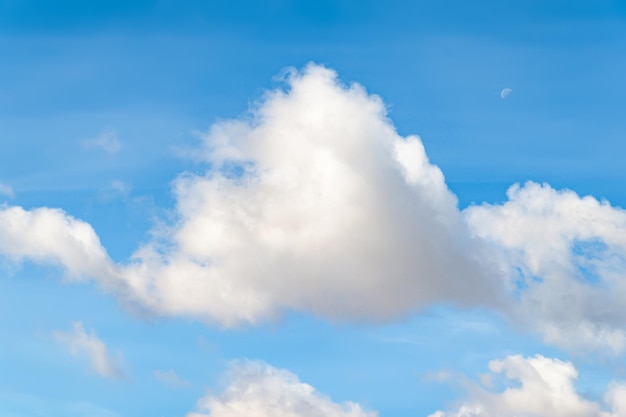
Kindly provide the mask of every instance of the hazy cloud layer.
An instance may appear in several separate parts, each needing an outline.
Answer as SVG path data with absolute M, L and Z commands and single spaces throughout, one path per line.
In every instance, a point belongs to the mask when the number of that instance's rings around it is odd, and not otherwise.
M 72 355 L 85 358 L 88 362 L 92 370 L 102 377 L 113 378 L 119 378 L 123 377 L 123 372 L 120 363 L 120 359 L 111 356 L 105 343 L 92 331 L 88 333 L 81 322 L 75 322 L 69 332 L 55 332 L 54 337 L 57 342 L 63 345 L 69 350 Z
M 229 379 L 229 385 L 220 393 L 209 393 L 198 402 L 197 411 L 187 414 L 187 417 L 363 417 L 376 417 L 377 413 L 364 410 L 360 405 L 351 402 L 337 403 L 317 391 L 310 385 L 300 382 L 297 376 L 285 370 L 276 369 L 266 364 L 258 362 L 241 362 L 232 369 Z
M 613 382 L 609 385 L 602 401 L 596 402 L 585 398 L 576 391 L 574 384 L 579 374 L 572 363 L 544 357 L 539 355 L 526 358 L 516 355 L 500 360 L 494 360 L 489 363 L 490 372 L 482 377 L 483 384 L 467 383 L 468 397 L 451 411 L 446 412 L 438 411 L 428 417 L 519 417 L 523 416 L 542 417 L 621 417 L 626 415 L 626 385 Z M 488 385 L 496 385 L 493 381 L 499 381 L 498 390 Z

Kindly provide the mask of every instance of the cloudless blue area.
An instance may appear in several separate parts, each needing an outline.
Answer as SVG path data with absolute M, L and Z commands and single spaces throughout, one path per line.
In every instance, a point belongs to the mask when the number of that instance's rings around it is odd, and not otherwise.
M 452 1 L 294 0 L 254 1 L 32 1 L 0 0 L 0 183 L 12 186 L 16 197 L 6 201 L 26 207 L 58 207 L 92 224 L 114 260 L 123 262 L 144 239 L 154 219 L 166 216 L 173 204 L 169 183 L 183 171 L 204 168 L 181 156 L 214 121 L 239 116 L 268 89 L 279 86 L 274 77 L 287 67 L 300 68 L 312 61 L 334 68 L 344 82 L 358 82 L 382 97 L 400 134 L 420 134 L 431 160 L 441 167 L 462 208 L 473 203 L 502 201 L 510 184 L 532 180 L 597 196 L 625 208 L 626 154 L 626 2 L 615 0 Z M 20 267 L 7 262 L 0 275 L 0 417 L 11 416 L 184 416 L 209 386 L 218 387 L 220 376 L 230 361 L 242 358 L 257 359 L 288 369 L 335 400 L 352 400 L 378 410 L 381 416 L 426 416 L 458 397 L 461 389 L 427 379 L 428 373 L 447 369 L 474 375 L 486 371 L 487 361 L 513 353 L 568 357 L 489 313 L 441 306 L 390 325 L 352 326 L 322 322 L 305 315 L 290 314 L 280 322 L 229 331 L 181 319 L 147 318 L 129 310 L 91 285 L 60 284 L 61 273 L 27 264 Z M 125 358 L 127 377 L 121 381 L 100 379 L 53 340 L 53 331 L 68 331 L 79 320 Z M 582 364 L 580 385 L 593 398 L 614 370 Z M 107 129 L 115 131 L 123 147 L 113 155 L 83 145 Z M 156 370 L 173 370 L 192 384 L 189 388 L 170 388 L 152 378 Z M 125 193 L 111 186 L 116 180 L 128 187 Z M 510 96 L 500 99 L 502 88 L 512 88 Z

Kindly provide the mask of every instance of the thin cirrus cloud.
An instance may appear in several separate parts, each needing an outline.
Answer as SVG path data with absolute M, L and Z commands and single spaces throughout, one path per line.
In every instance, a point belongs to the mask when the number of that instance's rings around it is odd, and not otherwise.
M 537 355 L 533 357 L 523 357 L 519 355 L 511 355 L 502 360 L 489 361 L 489 373 L 482 376 L 482 384 L 470 382 L 463 376 L 456 376 L 456 380 L 464 380 L 469 395 L 450 411 L 437 411 L 428 417 L 489 417 L 493 416 L 506 417 L 531 416 L 544 417 L 620 417 L 626 414 L 626 385 L 615 381 L 609 384 L 601 401 L 592 401 L 577 392 L 575 386 L 578 372 L 572 363 Z M 504 386 L 495 388 L 491 387 L 495 379 L 504 380 Z
M 0 184 L 0 196 L 4 196 L 10 198 L 14 198 L 15 196 L 15 194 L 13 188 L 8 185 L 1 183 Z
M 317 391 L 311 386 L 300 381 L 297 376 L 288 371 L 274 368 L 262 362 L 242 361 L 233 366 L 229 375 L 229 384 L 222 392 L 218 393 L 211 392 L 199 400 L 197 406 L 197 411 L 188 413 L 186 417 L 319 417 L 378 417 L 377 412 L 369 411 L 358 404 L 352 402 L 338 403 Z
M 107 378 L 122 378 L 124 375 L 121 364 L 121 358 L 115 358 L 110 354 L 106 345 L 93 331 L 87 332 L 81 322 L 74 322 L 71 331 L 64 332 L 58 331 L 54 333 L 55 340 L 66 347 L 72 355 L 87 359 L 91 369 L 100 376 Z
M 153 370 L 153 377 L 158 381 L 170 387 L 175 388 L 187 388 L 191 386 L 190 382 L 180 377 L 175 371 L 171 370 Z
M 84 140 L 82 143 L 85 148 L 90 149 L 99 149 L 111 154 L 116 153 L 121 150 L 123 146 L 117 135 L 115 131 L 108 129 L 100 133 L 97 137 L 90 139 Z
M 286 88 L 268 92 L 247 118 L 219 122 L 212 126 L 198 152 L 211 168 L 202 174 L 182 173 L 173 183 L 177 221 L 154 232 L 156 238 L 139 247 L 127 264 L 113 264 L 91 226 L 59 210 L 44 208 L 29 210 L 8 206 L 0 209 L 0 252 L 16 260 L 28 259 L 62 265 L 67 275 L 77 279 L 92 278 L 120 297 L 161 315 L 181 315 L 228 327 L 274 318 L 287 310 L 298 310 L 339 321 L 389 321 L 438 302 L 494 308 L 544 336 L 546 341 L 569 349 L 605 349 L 618 353 L 626 347 L 623 323 L 626 311 L 619 300 L 626 296 L 626 285 L 622 279 L 626 254 L 626 217 L 623 211 L 604 202 L 532 183 L 510 188 L 507 201 L 500 205 L 481 204 L 460 211 L 440 169 L 429 161 L 419 136 L 400 137 L 387 116 L 384 102 L 357 84 L 343 85 L 332 70 L 312 64 L 300 72 L 290 71 Z

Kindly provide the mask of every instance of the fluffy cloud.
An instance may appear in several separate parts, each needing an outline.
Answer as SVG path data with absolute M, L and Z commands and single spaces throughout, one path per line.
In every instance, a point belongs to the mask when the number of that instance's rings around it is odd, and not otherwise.
M 266 364 L 257 362 L 241 362 L 231 370 L 229 385 L 220 393 L 207 395 L 198 402 L 198 411 L 187 414 L 187 417 L 363 417 L 376 417 L 377 413 L 364 410 L 360 405 L 350 402 L 339 404 L 334 402 L 324 395 L 317 392 L 313 387 L 298 380 L 297 376 L 287 371 L 273 368 Z
M 65 332 L 55 332 L 54 337 L 57 342 L 66 346 L 73 356 L 84 357 L 88 360 L 92 370 L 102 377 L 113 378 L 119 378 L 123 376 L 122 369 L 120 365 L 120 358 L 116 359 L 111 356 L 105 344 L 93 331 L 89 333 L 86 332 L 82 323 L 74 323 L 71 331 Z
M 56 209 L 27 210 L 9 206 L 0 211 L 0 251 L 13 258 L 51 261 L 65 266 L 71 276 L 90 276 L 159 314 L 192 316 L 208 322 L 231 326 L 274 317 L 289 309 L 307 311 L 323 317 L 342 320 L 389 320 L 441 300 L 466 306 L 490 304 L 498 292 L 497 277 L 489 272 L 479 240 L 471 238 L 457 205 L 456 197 L 448 190 L 441 171 L 429 162 L 419 137 L 400 137 L 387 117 L 383 102 L 356 84 L 345 86 L 339 83 L 335 72 L 312 64 L 300 73 L 293 71 L 287 79 L 287 88 L 269 92 L 247 118 L 216 123 L 204 139 L 203 153 L 208 167 L 205 175 L 183 174 L 174 182 L 177 222 L 154 233 L 158 238 L 140 248 L 126 266 L 113 265 L 90 226 Z
M 208 166 L 203 174 L 182 173 L 173 183 L 176 221 L 151 233 L 154 238 L 138 249 L 126 265 L 113 264 L 90 226 L 58 210 L 44 208 L 27 211 L 19 207 L 0 206 L 0 253 L 16 260 L 28 259 L 62 265 L 70 278 L 94 278 L 105 288 L 157 314 L 188 316 L 227 327 L 276 317 L 286 310 L 306 311 L 321 317 L 344 321 L 389 320 L 438 302 L 495 307 L 543 334 L 547 342 L 571 349 L 607 349 L 618 353 L 626 347 L 624 326 L 626 287 L 626 212 L 594 199 L 532 183 L 510 188 L 505 204 L 473 206 L 460 212 L 439 168 L 430 163 L 418 136 L 400 137 L 387 117 L 383 102 L 356 84 L 342 85 L 332 70 L 310 64 L 302 72 L 291 71 L 286 79 L 286 88 L 268 92 L 245 118 L 217 122 L 206 135 L 198 155 Z
M 113 265 L 94 230 L 89 224 L 74 218 L 62 211 L 57 209 L 41 208 L 28 210 L 15 206 L 0 206 L 0 253 L 14 261 L 20 261 L 27 259 L 38 262 L 56 264 L 63 267 L 69 278 L 75 279 L 96 278 L 101 282 L 108 285 L 113 283 L 118 275 L 115 265 Z
M 572 191 L 557 191 L 546 185 L 527 183 L 524 187 L 514 186 L 508 190 L 508 201 L 501 205 L 483 205 L 465 209 L 465 215 L 474 233 L 492 244 L 492 251 L 499 259 L 508 281 L 509 291 L 520 300 L 514 304 L 514 313 L 517 319 L 539 330 L 548 342 L 571 349 L 588 348 L 608 348 L 616 353 L 622 351 L 626 344 L 626 337 L 623 324 L 626 317 L 626 305 L 622 302 L 626 295 L 626 211 L 590 197 L 580 197 Z
M 477 384 L 468 384 L 468 397 L 453 411 L 446 412 L 438 411 L 428 417 L 489 417 L 493 416 L 506 417 L 621 417 L 626 415 L 626 395 L 626 385 L 612 383 L 608 388 L 602 402 L 590 401 L 577 393 L 574 384 L 579 374 L 571 363 L 538 355 L 526 358 L 516 355 L 489 362 L 490 373 L 482 380 L 504 379 L 503 390 L 495 391 Z
M 227 326 L 271 317 L 287 309 L 305 310 L 324 317 L 343 320 L 386 320 L 441 300 L 467 305 L 490 303 L 498 289 L 481 260 L 480 242 L 471 239 L 457 207 L 456 197 L 447 189 L 442 172 L 428 161 L 419 137 L 399 137 L 386 115 L 386 109 L 379 97 L 368 95 L 360 85 L 342 86 L 333 71 L 311 64 L 302 72 L 289 75 L 287 91 L 279 90 L 268 93 L 249 118 L 217 123 L 205 138 L 205 156 L 211 167 L 204 175 L 182 174 L 174 183 L 179 221 L 161 234 L 162 240 L 140 248 L 125 276 L 142 300 L 161 313 L 190 315 Z

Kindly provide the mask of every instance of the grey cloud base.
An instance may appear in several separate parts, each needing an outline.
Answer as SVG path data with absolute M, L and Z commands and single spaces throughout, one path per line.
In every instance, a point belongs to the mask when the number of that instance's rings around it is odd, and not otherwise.
M 198 152 L 210 168 L 203 175 L 183 173 L 174 181 L 177 221 L 154 232 L 158 237 L 138 249 L 131 260 L 121 266 L 111 261 L 91 226 L 56 209 L 25 210 L 11 205 L 0 208 L 0 252 L 16 262 L 25 259 L 62 265 L 70 278 L 97 280 L 102 287 L 157 314 L 188 316 L 227 327 L 273 318 L 290 309 L 309 312 L 320 317 L 348 321 L 385 321 L 400 317 L 439 302 L 491 307 L 542 333 L 549 342 L 570 348 L 606 348 L 616 351 L 624 349 L 623 309 L 616 300 L 625 292 L 624 273 L 626 218 L 622 210 L 586 197 L 533 184 L 511 189 L 506 204 L 474 206 L 461 212 L 438 167 L 430 163 L 418 136 L 400 137 L 389 120 L 383 102 L 356 84 L 342 86 L 333 70 L 310 64 L 302 72 L 290 71 L 285 88 L 268 92 L 246 118 L 220 122 L 211 128 Z M 560 314 L 564 303 L 576 300 L 573 318 Z M 585 336 L 573 347 L 569 334 L 583 331 Z M 595 309 L 602 299 L 604 310 Z M 593 269 L 593 277 L 584 274 Z

